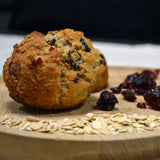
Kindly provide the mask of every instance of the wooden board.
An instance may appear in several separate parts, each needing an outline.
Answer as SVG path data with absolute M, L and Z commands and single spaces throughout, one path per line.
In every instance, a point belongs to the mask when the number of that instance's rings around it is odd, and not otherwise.
M 15 160 L 33 160 L 73 160 L 103 160 L 110 159 L 114 160 L 143 159 L 156 159 L 156 160 L 160 159 L 160 128 L 154 131 L 150 131 L 143 133 L 139 133 L 135 134 L 131 133 L 125 133 L 114 136 L 113 134 L 108 136 L 104 135 L 57 135 L 44 133 L 21 131 L 22 130 L 13 129 L 2 126 L 0 126 L 0 160 L 6 160 L 10 159 Z M 8 95 L 8 91 L 3 82 L 2 77 L 0 77 L 0 112 L 5 112 L 13 116 L 26 117 L 31 115 L 37 117 L 41 119 L 61 119 L 65 117 L 77 117 L 85 115 L 86 113 L 93 112 L 97 114 L 102 114 L 107 112 L 98 110 L 94 107 L 99 96 L 101 92 L 94 93 L 90 95 L 86 101 L 79 107 L 69 111 L 61 112 L 45 112 L 33 111 L 29 110 L 24 106 L 13 101 Z M 138 97 L 136 102 L 128 102 L 124 100 L 122 96 L 118 93 L 117 97 L 120 102 L 116 105 L 116 109 L 112 111 L 107 113 L 111 114 L 120 112 L 121 113 L 131 114 L 133 113 L 150 115 L 151 114 L 156 115 L 160 115 L 160 112 L 148 109 L 144 110 L 137 108 L 136 105 L 137 102 L 144 101 L 141 95 Z M 143 70 L 143 68 L 121 67 L 109 67 L 109 85 L 107 89 L 111 87 L 116 86 L 124 80 L 127 75 L 135 72 L 139 72 Z M 160 79 L 158 79 L 158 84 L 160 81 Z

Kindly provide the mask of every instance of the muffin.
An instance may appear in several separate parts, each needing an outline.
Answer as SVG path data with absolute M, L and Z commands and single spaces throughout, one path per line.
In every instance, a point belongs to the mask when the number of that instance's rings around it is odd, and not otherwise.
M 105 58 L 103 54 L 100 53 L 101 58 L 102 58 L 100 62 L 100 74 L 96 83 L 94 86 L 93 92 L 97 92 L 100 91 L 108 86 L 108 66 Z
M 77 31 L 70 29 L 66 29 L 58 31 L 50 31 L 45 35 L 36 31 L 35 31 L 23 38 L 25 39 L 19 44 L 16 44 L 13 51 L 11 56 L 6 61 L 3 68 L 3 78 L 5 83 L 8 88 L 10 96 L 16 101 L 30 107 L 35 108 L 46 110 L 54 109 L 55 110 L 70 108 L 76 106 L 84 101 L 89 95 L 93 90 L 98 78 L 100 77 L 100 70 L 101 66 L 102 58 L 99 53 L 92 45 L 91 41 L 84 36 L 83 32 Z

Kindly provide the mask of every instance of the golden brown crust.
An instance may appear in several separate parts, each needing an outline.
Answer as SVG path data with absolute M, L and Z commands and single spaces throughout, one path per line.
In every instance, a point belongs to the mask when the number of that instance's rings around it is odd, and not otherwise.
M 32 106 L 41 108 L 41 107 L 46 105 L 48 109 L 52 107 L 50 104 L 50 102 L 58 103 L 59 102 L 58 98 L 60 86 L 57 78 L 61 75 L 60 69 L 59 69 L 57 64 L 55 63 L 56 57 L 57 55 L 56 50 L 50 51 L 49 48 L 50 48 L 44 40 L 42 34 L 36 33 L 38 32 L 34 32 L 32 33 L 26 37 L 24 39 L 20 44 L 15 47 L 11 57 L 7 60 L 4 66 L 3 72 L 4 80 L 5 81 L 10 93 L 10 96 L 17 101 L 29 105 L 27 106 Z M 42 59 L 43 63 L 38 65 L 39 64 L 34 63 L 39 57 Z M 43 101 L 41 101 L 42 97 L 43 95 Z M 49 72 L 49 71 L 49 70 L 53 72 Z
M 104 56 L 102 55 L 104 54 L 100 54 L 101 58 L 102 58 L 100 66 L 100 74 L 98 79 L 94 87 L 93 91 L 96 92 L 100 91 L 108 86 L 108 78 L 109 80 L 108 73 L 108 66 Z
M 16 44 L 12 53 L 12 57 L 8 58 L 4 65 L 3 70 L 3 77 L 11 97 L 18 102 L 26 105 L 32 107 L 42 109 L 57 109 L 70 108 L 75 106 L 83 102 L 89 95 L 93 89 L 94 86 L 100 73 L 100 64 L 101 58 L 98 52 L 92 45 L 89 39 L 85 38 L 82 32 L 69 29 L 58 31 L 51 31 L 46 35 L 35 31 L 28 35 L 20 44 Z

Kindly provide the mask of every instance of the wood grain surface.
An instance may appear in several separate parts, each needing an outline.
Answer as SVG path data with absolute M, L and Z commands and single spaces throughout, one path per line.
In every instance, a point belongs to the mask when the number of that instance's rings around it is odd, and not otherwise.
M 155 131 L 148 131 L 144 133 L 122 133 L 118 135 L 108 135 L 110 136 L 102 135 L 57 135 L 44 133 L 21 131 L 22 130 L 8 128 L 4 126 L 0 126 L 0 160 L 45 160 L 108 160 L 106 159 L 113 160 L 146 160 L 153 159 L 157 160 L 160 159 L 160 129 L 156 129 Z M 78 117 L 83 116 L 87 113 L 92 112 L 98 114 L 102 114 L 107 112 L 96 109 L 95 110 L 95 106 L 101 92 L 93 93 L 88 98 L 84 103 L 74 109 L 66 111 L 62 111 L 58 112 L 52 111 L 48 112 L 36 111 L 31 110 L 21 104 L 19 104 L 13 100 L 9 97 L 7 88 L 5 86 L 3 81 L 3 77 L 1 75 L 0 80 L 0 111 L 16 117 L 22 117 L 33 116 L 37 117 L 41 119 L 61 119 L 65 117 Z M 130 114 L 134 113 L 146 115 L 160 115 L 160 112 L 149 109 L 140 109 L 136 107 L 137 102 L 142 102 L 144 101 L 142 96 L 138 96 L 136 102 L 128 102 L 124 100 L 121 94 L 117 94 L 116 96 L 120 102 L 116 106 L 115 110 L 108 112 L 106 113 L 110 114 L 121 112 L 120 113 Z M 122 67 L 113 67 L 109 66 L 109 86 L 104 90 L 109 90 L 110 87 L 118 86 L 124 80 L 127 75 L 144 70 L 144 68 Z M 158 85 L 160 82 L 160 77 L 157 80 Z

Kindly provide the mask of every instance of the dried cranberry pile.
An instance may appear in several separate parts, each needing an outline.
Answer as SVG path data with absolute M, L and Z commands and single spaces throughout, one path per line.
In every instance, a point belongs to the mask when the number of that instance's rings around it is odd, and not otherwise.
M 98 105 L 99 109 L 107 111 L 109 111 L 113 110 L 116 103 L 118 103 L 118 101 L 116 97 L 115 98 L 114 94 L 108 91 L 105 91 L 101 93 L 100 97 L 97 102 L 97 107 Z
M 133 101 L 132 102 L 136 100 L 135 94 L 139 95 L 143 95 L 143 96 L 145 100 L 148 104 L 152 108 L 156 110 L 160 110 L 160 86 L 156 86 L 156 84 L 155 79 L 158 77 L 160 69 L 157 69 L 153 72 L 149 70 L 145 70 L 140 73 L 135 73 L 127 76 L 123 83 L 122 83 L 117 87 L 111 88 L 112 92 L 115 93 L 122 93 L 122 94 L 126 100 L 131 101 Z M 137 107 L 142 108 L 146 108 L 145 103 L 139 103 L 138 102 Z M 123 88 L 123 92 L 122 90 Z

